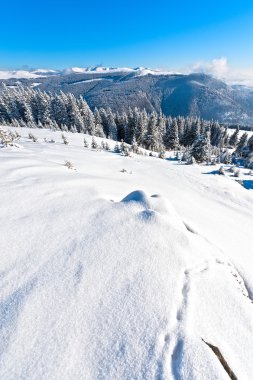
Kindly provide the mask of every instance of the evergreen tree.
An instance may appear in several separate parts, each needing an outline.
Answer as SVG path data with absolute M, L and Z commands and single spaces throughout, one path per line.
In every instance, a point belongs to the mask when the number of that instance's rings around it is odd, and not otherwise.
M 128 123 L 128 117 L 125 111 L 120 114 L 121 113 L 117 112 L 115 117 L 115 121 L 117 128 L 118 141 L 119 140 L 125 140 L 126 134 L 126 130 Z
M 166 131 L 164 138 L 164 142 L 166 149 L 171 150 L 177 150 L 179 147 L 179 143 L 178 126 L 176 118 L 175 120 L 174 118 L 171 127 Z
M 241 137 L 237 145 L 235 153 L 240 156 L 242 156 L 243 152 L 243 151 L 247 145 L 248 135 L 245 131 Z
M 145 148 L 154 151 L 159 151 L 163 149 L 163 143 L 160 139 L 158 124 L 157 114 L 154 112 L 151 113 L 148 123 L 148 126 L 144 142 Z
M 229 145 L 232 147 L 236 147 L 237 143 L 238 143 L 239 133 L 239 129 L 238 127 L 230 137 L 229 141 Z
M 84 125 L 81 114 L 79 110 L 78 104 L 76 99 L 73 94 L 69 94 L 71 93 L 67 94 L 67 102 L 66 106 L 68 117 L 68 127 L 75 126 L 78 132 L 83 132 L 84 130 Z
M 61 95 L 57 95 L 51 100 L 50 107 L 50 111 L 51 119 L 55 120 L 58 126 L 63 125 L 68 125 L 69 121 L 68 119 L 68 115 L 66 107 L 67 101 L 65 94 L 61 93 L 59 94 Z
M 252 153 L 253 151 L 253 134 L 249 139 L 247 144 L 249 152 L 250 153 Z
M 135 137 L 134 136 L 131 147 L 131 151 L 136 154 L 140 153 L 139 152 L 139 148 Z
M 116 125 L 114 116 L 111 109 L 109 108 L 107 111 L 107 121 L 108 135 L 107 137 L 113 140 L 117 140 L 117 127 Z
M 94 121 L 95 125 L 94 134 L 95 135 L 104 139 L 105 135 L 103 130 L 102 119 L 99 112 L 97 108 L 95 108 L 94 113 Z
M 79 131 L 81 132 L 87 133 L 94 136 L 96 128 L 95 122 L 95 118 L 86 101 L 80 96 L 78 103 L 79 108 L 81 117 L 83 122 L 82 127 L 84 129 Z
M 210 160 L 210 133 L 209 131 L 204 135 L 199 135 L 194 142 L 191 149 L 191 156 L 193 156 L 196 161 L 196 162 L 200 163 L 205 162 L 209 162 Z

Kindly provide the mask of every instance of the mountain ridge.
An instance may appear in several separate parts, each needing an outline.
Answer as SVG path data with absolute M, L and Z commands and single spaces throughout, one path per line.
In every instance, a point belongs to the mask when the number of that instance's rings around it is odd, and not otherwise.
M 127 68 L 113 68 L 95 67 L 93 68 L 75 68 L 59 71 L 34 70 L 29 72 L 31 76 L 0 79 L 0 87 L 3 82 L 8 86 L 16 86 L 21 84 L 28 87 L 36 87 L 43 91 L 57 93 L 61 91 L 70 92 L 77 96 L 83 96 L 93 110 L 96 107 L 111 108 L 115 111 L 123 111 L 131 107 L 146 108 L 147 112 L 162 112 L 166 115 L 177 116 L 196 116 L 206 119 L 214 119 L 224 123 L 249 126 L 253 125 L 253 88 L 237 85 L 230 85 L 221 80 L 209 75 L 201 73 L 184 74 L 168 72 L 161 72 L 154 70 L 142 68 L 131 69 Z

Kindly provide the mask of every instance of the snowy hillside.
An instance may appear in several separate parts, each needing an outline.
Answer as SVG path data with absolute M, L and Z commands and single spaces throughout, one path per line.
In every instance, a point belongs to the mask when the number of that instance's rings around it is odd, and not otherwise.
M 183 73 L 172 71 L 164 71 L 140 67 L 135 68 L 119 67 L 112 68 L 96 66 L 98 67 L 74 67 L 61 70 L 50 70 L 40 69 L 36 70 L 0 71 L 0 94 L 4 84 L 13 89 L 21 85 L 54 94 L 62 92 L 67 93 L 73 93 L 78 99 L 80 95 L 85 98 L 92 110 L 96 107 L 111 108 L 115 112 L 126 112 L 130 108 L 137 107 L 141 110 L 145 109 L 149 113 L 156 111 L 172 117 L 185 116 L 199 117 L 208 120 L 216 120 L 222 123 L 233 125 L 240 124 L 251 128 L 253 124 L 253 92 L 251 87 L 233 86 L 212 76 L 201 73 Z
M 247 190 L 228 176 L 210 174 L 218 168 L 205 166 L 186 166 L 174 160 L 142 156 L 124 157 L 113 152 L 95 151 L 83 147 L 83 135 L 66 133 L 69 145 L 62 144 L 61 133 L 43 129 L 16 128 L 21 136 L 17 147 L 0 148 L 1 223 L 0 244 L 1 253 L 0 276 L 1 285 L 0 326 L 0 380 L 36 379 L 59 380 L 175 379 L 190 380 L 238 379 L 249 380 L 253 378 L 253 273 L 252 223 L 253 213 L 253 190 Z M 26 137 L 30 131 L 39 139 L 36 143 Z M 68 169 L 64 164 L 66 160 L 73 164 L 73 169 Z M 245 174 L 248 181 L 253 181 L 253 177 Z M 114 142 L 108 140 L 110 147 L 114 148 Z M 85 136 L 90 143 L 91 137 Z

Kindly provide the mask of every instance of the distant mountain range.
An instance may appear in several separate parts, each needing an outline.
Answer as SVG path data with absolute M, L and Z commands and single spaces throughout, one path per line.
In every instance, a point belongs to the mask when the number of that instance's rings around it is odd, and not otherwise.
M 185 116 L 189 115 L 196 116 L 206 119 L 214 119 L 224 123 L 253 126 L 253 88 L 237 85 L 230 85 L 209 75 L 195 73 L 191 74 L 184 74 L 140 68 L 131 69 L 127 68 L 115 68 L 96 67 L 92 68 L 74 68 L 62 70 L 41 70 L 43 69 L 24 71 L 0 71 L 0 87 L 2 82 L 9 86 L 16 86 L 20 84 L 30 87 L 35 87 L 44 91 L 57 92 L 71 92 L 78 96 L 84 96 L 91 108 L 98 107 L 110 107 L 115 111 L 126 110 L 129 106 L 143 108 L 150 112 L 154 110 L 161 111 L 166 115 L 176 116 L 180 115 Z

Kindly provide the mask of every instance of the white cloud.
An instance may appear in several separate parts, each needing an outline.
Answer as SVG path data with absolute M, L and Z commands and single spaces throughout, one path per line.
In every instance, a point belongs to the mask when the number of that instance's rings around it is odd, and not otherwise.
M 253 87 L 253 69 L 235 69 L 230 66 L 226 57 L 222 57 L 220 58 L 211 60 L 207 62 L 205 61 L 201 61 L 197 62 L 190 66 L 186 71 L 189 72 L 201 72 L 212 75 L 217 78 L 225 81 L 230 84 L 238 84 Z

